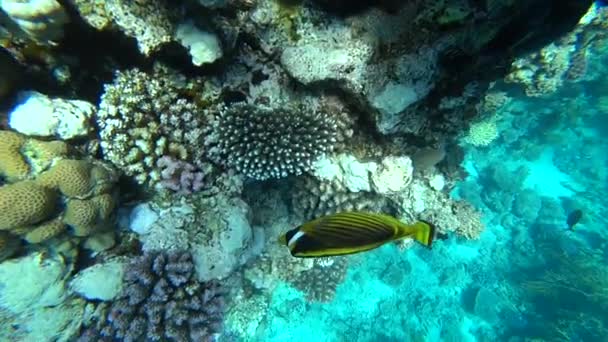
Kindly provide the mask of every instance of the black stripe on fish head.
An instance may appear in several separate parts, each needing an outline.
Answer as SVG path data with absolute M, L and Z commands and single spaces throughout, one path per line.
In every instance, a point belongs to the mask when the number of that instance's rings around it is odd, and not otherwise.
M 288 246 L 289 244 L 289 242 L 298 231 L 300 231 L 301 226 L 299 226 L 285 233 L 285 245 Z
M 297 239 L 290 249 L 291 254 L 294 256 L 302 256 L 303 253 L 314 251 L 321 251 L 327 248 L 326 244 L 315 238 L 304 233 Z

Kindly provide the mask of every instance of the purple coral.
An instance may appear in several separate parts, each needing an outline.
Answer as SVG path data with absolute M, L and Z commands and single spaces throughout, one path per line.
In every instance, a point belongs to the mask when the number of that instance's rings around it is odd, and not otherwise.
M 161 170 L 161 179 L 160 183 L 163 187 L 182 194 L 189 194 L 201 190 L 203 187 L 204 174 L 193 165 L 185 161 L 176 159 L 170 156 L 163 156 L 157 161 L 157 165 Z
M 213 281 L 201 283 L 196 279 L 193 262 L 189 252 L 151 252 L 133 260 L 125 274 L 123 291 L 121 297 L 111 304 L 104 321 L 100 322 L 97 329 L 90 329 L 84 332 L 78 341 L 213 341 L 222 327 L 224 311 L 224 292 L 218 283 Z

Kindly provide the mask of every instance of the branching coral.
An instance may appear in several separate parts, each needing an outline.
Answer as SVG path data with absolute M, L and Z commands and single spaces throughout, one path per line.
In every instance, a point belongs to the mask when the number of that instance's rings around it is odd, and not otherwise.
M 312 162 L 323 154 L 331 152 L 340 138 L 336 119 L 326 113 L 300 111 L 295 108 L 286 108 L 279 110 L 266 109 L 245 104 L 237 104 L 228 108 L 224 108 L 214 120 L 210 134 L 206 140 L 211 158 L 227 167 L 252 178 L 261 180 L 273 178 L 281 178 L 291 175 L 298 175 L 310 169 Z
M 333 299 L 337 288 L 345 278 L 347 267 L 347 257 L 331 257 L 333 258 L 316 259 L 312 268 L 299 274 L 293 281 L 294 286 L 304 292 L 309 302 L 310 301 L 330 302 Z
M 161 180 L 160 184 L 165 188 L 183 194 L 190 194 L 198 191 L 203 188 L 204 173 L 191 164 L 168 156 L 163 156 L 157 162 L 157 167 L 161 168 Z
M 110 341 L 114 340 L 135 341 L 214 341 L 214 334 L 221 332 L 224 312 L 224 292 L 217 282 L 200 283 L 196 278 L 192 258 L 188 252 L 176 252 L 167 253 L 152 252 L 133 260 L 125 274 L 123 291 L 119 299 L 112 303 L 105 318 L 81 336 L 81 341 Z
M 100 128 L 101 146 L 105 157 L 121 168 L 126 174 L 135 178 L 139 184 L 155 185 L 162 177 L 157 169 L 157 161 L 164 156 L 171 156 L 181 160 L 193 162 L 200 159 L 202 151 L 197 148 L 202 131 L 202 123 L 197 115 L 197 106 L 179 95 L 177 82 L 172 82 L 175 75 L 158 67 L 153 74 L 148 74 L 135 69 L 117 73 L 114 83 L 105 86 L 105 92 L 102 96 L 97 119 Z

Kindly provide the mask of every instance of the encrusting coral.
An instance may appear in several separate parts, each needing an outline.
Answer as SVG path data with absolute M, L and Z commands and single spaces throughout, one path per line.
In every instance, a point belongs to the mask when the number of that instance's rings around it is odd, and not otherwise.
M 254 179 L 262 180 L 274 178 L 281 178 L 291 175 L 299 175 L 310 169 L 313 161 L 324 154 L 332 152 L 336 144 L 340 139 L 337 120 L 330 115 L 322 112 L 314 112 L 302 111 L 296 108 L 268 109 L 246 104 L 238 104 L 222 109 L 213 122 L 210 134 L 206 139 L 211 159 L 225 166 Z
M 125 273 L 123 291 L 117 300 L 112 303 L 105 317 L 96 326 L 85 330 L 78 341 L 111 341 L 115 340 L 132 341 L 214 341 L 214 334 L 220 332 L 223 323 L 224 307 L 224 293 L 221 286 L 215 281 L 200 283 L 196 277 L 191 255 L 187 252 L 173 251 L 175 252 L 151 252 L 134 259 L 129 265 Z
M 292 198 L 292 204 L 294 213 L 305 220 L 344 211 L 362 211 L 381 212 L 386 203 L 386 199 L 372 192 L 366 191 L 353 192 L 348 190 L 343 184 L 333 181 L 321 181 L 309 176 L 304 176 L 297 179 L 293 185 Z
M 0 137 L 5 138 L 0 140 L 0 154 L 5 157 L 0 165 L 0 175 L 8 183 L 0 187 L 0 231 L 22 239 L 29 243 L 36 244 L 45 242 L 64 234 L 76 242 L 83 239 L 91 245 L 92 240 L 111 230 L 114 219 L 117 173 L 111 166 L 98 161 L 75 159 L 68 151 L 67 145 L 60 141 L 41 141 L 8 131 L 0 131 Z M 1 251 L 0 254 L 9 255 L 8 251 Z
M 104 1 L 70 0 L 83 17 L 87 23 L 98 30 L 102 30 L 111 27 L 117 28 L 122 31 L 128 36 L 135 38 L 137 40 L 139 51 L 143 54 L 147 56 L 158 50 L 161 45 L 171 41 L 174 28 L 170 18 L 169 12 L 163 1 L 156 0 L 136 1 L 132 1 L 108 0 Z

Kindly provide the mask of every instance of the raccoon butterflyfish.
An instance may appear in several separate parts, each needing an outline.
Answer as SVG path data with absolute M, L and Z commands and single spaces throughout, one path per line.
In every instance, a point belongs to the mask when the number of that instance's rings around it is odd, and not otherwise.
M 358 253 L 376 248 L 388 242 L 409 237 L 430 248 L 436 233 L 436 226 L 424 221 L 419 221 L 412 224 L 406 224 L 389 215 L 357 212 L 344 212 L 318 218 L 303 224 L 285 233 L 279 238 L 279 242 L 287 246 L 294 257 L 323 257 Z

